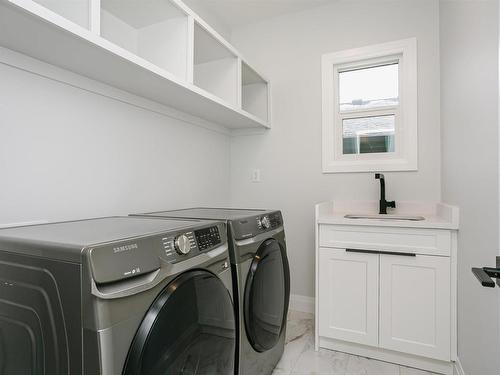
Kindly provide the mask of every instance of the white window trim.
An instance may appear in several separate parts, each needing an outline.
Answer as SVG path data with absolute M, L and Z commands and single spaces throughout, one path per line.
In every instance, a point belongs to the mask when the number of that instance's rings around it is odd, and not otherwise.
M 323 111 L 322 128 L 322 149 L 323 173 L 367 172 L 382 171 L 410 171 L 418 169 L 418 135 L 417 102 L 418 98 L 417 89 L 417 44 L 416 37 L 392 42 L 326 54 L 322 56 L 322 107 Z M 342 119 L 348 112 L 340 112 L 338 95 L 338 71 L 345 67 L 368 66 L 385 63 L 398 60 L 399 66 L 399 94 L 400 102 L 399 106 L 362 110 L 367 115 L 381 115 L 389 113 L 396 115 L 396 134 L 395 139 L 396 151 L 392 153 L 381 153 L 344 155 L 342 148 Z M 350 113 L 349 119 L 358 116 L 363 112 L 359 110 Z

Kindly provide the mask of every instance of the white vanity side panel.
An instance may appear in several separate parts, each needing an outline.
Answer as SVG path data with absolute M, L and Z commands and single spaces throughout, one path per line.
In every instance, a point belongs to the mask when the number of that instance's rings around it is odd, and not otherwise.
M 368 250 L 375 250 L 414 253 L 426 255 L 433 255 L 450 256 L 451 246 L 451 233 L 447 230 L 420 229 L 410 228 L 379 227 L 359 226 L 329 225 L 320 225 L 319 243 L 323 247 L 348 248 Z
M 319 319 L 319 336 L 338 339 L 367 345 L 378 346 L 378 314 L 379 256 L 375 254 L 348 253 L 343 249 L 319 248 L 319 255 Z
M 380 255 L 380 347 L 384 348 L 446 361 L 450 361 L 450 339 L 451 335 L 450 302 L 451 298 L 450 281 L 450 258 L 446 257 L 418 255 L 414 257 L 391 255 Z

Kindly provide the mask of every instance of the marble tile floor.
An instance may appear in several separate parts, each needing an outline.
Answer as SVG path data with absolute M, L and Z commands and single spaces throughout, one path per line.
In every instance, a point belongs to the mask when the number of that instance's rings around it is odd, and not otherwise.
M 313 315 L 305 313 L 290 311 L 288 318 L 288 324 L 285 351 L 281 360 L 274 371 L 272 375 L 431 375 L 431 373 L 404 367 L 388 363 L 324 349 L 320 349 L 319 352 L 315 352 L 314 347 L 313 324 Z

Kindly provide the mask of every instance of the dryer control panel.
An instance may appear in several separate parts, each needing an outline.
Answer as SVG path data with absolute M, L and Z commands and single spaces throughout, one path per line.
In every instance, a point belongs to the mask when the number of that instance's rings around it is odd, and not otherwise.
M 241 240 L 251 238 L 263 233 L 277 229 L 283 226 L 283 219 L 280 211 L 273 211 L 250 217 L 231 221 L 232 228 L 235 240 Z

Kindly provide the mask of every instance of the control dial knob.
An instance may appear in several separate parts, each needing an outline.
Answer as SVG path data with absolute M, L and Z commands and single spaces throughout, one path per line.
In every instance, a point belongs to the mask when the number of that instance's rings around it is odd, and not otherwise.
M 271 224 L 270 220 L 268 216 L 264 216 L 260 221 L 261 225 L 264 229 L 269 229 L 271 225 Z
M 189 253 L 191 249 L 190 241 L 188 237 L 187 236 L 183 234 L 175 238 L 174 243 L 174 247 L 178 254 L 185 255 Z

